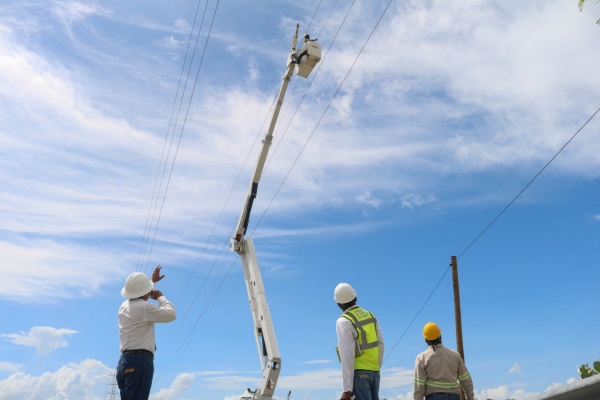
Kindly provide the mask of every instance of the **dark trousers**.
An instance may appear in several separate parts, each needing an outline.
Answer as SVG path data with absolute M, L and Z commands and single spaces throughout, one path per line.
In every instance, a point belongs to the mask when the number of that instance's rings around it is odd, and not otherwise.
M 120 390 L 121 400 L 148 400 L 150 393 L 154 370 L 152 354 L 144 353 L 132 352 L 121 355 L 117 368 L 117 383 Z
M 460 396 L 457 394 L 445 393 L 442 392 L 438 393 L 433 393 L 425 397 L 426 400 L 460 400 Z
M 355 400 L 380 400 L 378 395 L 380 380 L 380 373 L 373 371 L 365 371 L 357 370 L 354 372 L 353 389 L 353 395 L 355 396 Z

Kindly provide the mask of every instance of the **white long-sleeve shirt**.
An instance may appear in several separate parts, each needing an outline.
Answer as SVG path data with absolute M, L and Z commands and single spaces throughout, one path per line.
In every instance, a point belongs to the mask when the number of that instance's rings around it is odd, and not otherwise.
M 118 314 L 119 329 L 120 337 L 120 351 L 141 349 L 150 351 L 154 353 L 156 349 L 154 323 L 167 323 L 176 319 L 176 312 L 174 307 L 163 295 L 157 298 L 159 306 L 153 304 L 142 299 L 133 299 L 124 301 L 120 307 Z
M 343 391 L 345 392 L 352 391 L 353 387 L 356 342 L 358 338 L 358 334 L 351 321 L 344 317 L 340 317 L 336 322 L 336 331 L 338 339 L 338 349 L 342 366 Z M 378 322 L 377 324 L 377 332 L 379 351 L 379 365 L 382 366 L 384 351 L 384 342 Z

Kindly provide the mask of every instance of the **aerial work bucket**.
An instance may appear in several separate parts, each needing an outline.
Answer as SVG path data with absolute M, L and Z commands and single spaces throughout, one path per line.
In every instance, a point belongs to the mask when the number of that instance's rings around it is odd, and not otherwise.
M 313 69 L 316 65 L 321 59 L 321 54 L 322 46 L 314 40 L 310 40 L 306 34 L 304 44 L 302 48 L 298 51 L 297 66 L 297 75 L 302 77 L 307 78 Z

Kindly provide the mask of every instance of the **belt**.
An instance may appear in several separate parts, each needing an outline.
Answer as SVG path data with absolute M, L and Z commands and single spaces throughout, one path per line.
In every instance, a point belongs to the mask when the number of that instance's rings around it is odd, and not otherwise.
M 143 349 L 135 349 L 133 350 L 124 350 L 123 349 L 122 354 L 134 353 L 143 354 L 149 355 L 153 357 L 154 355 L 151 351 Z
M 425 396 L 425 399 L 429 399 L 435 396 L 445 395 L 448 398 L 460 398 L 460 395 L 459 395 L 455 393 L 441 392 L 433 392 L 435 393 L 431 393 Z

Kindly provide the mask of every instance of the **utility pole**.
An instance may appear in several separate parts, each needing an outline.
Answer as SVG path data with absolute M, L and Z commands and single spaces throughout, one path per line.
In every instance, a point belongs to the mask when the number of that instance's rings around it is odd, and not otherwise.
M 458 273 L 457 260 L 457 256 L 451 256 L 451 260 L 453 287 L 454 294 L 455 316 L 456 335 L 457 347 L 457 351 L 461 356 L 463 360 L 465 360 L 464 353 L 462 331 L 462 320 L 461 316 L 460 295 Z M 463 391 L 459 389 L 461 400 L 465 400 L 465 396 Z

